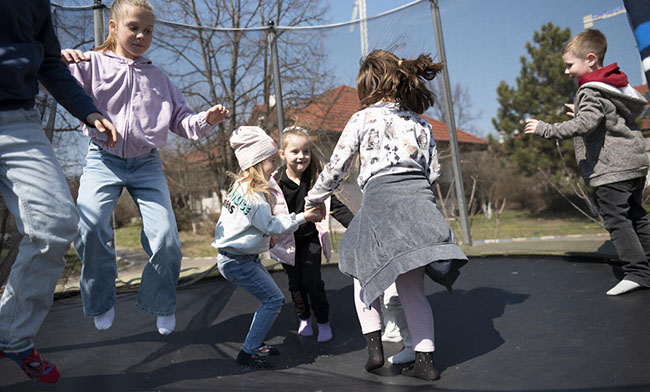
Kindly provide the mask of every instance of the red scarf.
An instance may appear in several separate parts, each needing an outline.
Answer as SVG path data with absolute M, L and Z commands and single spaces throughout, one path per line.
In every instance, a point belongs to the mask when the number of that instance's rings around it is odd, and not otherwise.
M 588 82 L 601 82 L 618 88 L 628 86 L 628 80 L 626 74 L 621 71 L 616 63 L 614 63 L 607 66 L 588 73 L 579 78 L 579 87 Z

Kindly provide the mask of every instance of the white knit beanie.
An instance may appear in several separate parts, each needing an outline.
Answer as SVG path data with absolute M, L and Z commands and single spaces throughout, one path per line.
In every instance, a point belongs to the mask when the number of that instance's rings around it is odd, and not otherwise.
M 245 170 L 264 160 L 278 152 L 278 145 L 268 136 L 264 130 L 256 126 L 242 126 L 235 129 L 230 138 L 230 144 L 234 151 L 241 169 Z

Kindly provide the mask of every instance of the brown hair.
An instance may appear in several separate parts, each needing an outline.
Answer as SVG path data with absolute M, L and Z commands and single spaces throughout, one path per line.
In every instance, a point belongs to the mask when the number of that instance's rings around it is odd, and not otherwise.
M 117 23 L 124 17 L 126 10 L 126 6 L 140 7 L 151 12 L 153 16 L 153 6 L 146 0 L 115 0 L 111 7 L 109 18 Z M 116 51 L 117 42 L 113 32 L 109 28 L 109 33 L 105 42 L 92 50 L 97 51 Z
M 602 65 L 604 60 L 605 54 L 607 50 L 607 40 L 604 34 L 595 29 L 588 29 L 581 32 L 569 39 L 562 49 L 562 54 L 569 52 L 581 59 L 586 59 L 589 53 L 592 53 L 596 55 L 599 65 Z
M 400 59 L 392 53 L 384 50 L 373 50 L 362 62 L 357 78 L 357 92 L 363 109 L 384 99 L 396 101 L 402 106 L 416 113 L 421 114 L 435 103 L 435 95 L 428 87 L 425 80 L 432 80 L 443 69 L 444 63 L 435 63 L 429 55 L 423 54 L 414 59 Z
M 315 183 L 323 167 L 323 163 L 322 154 L 318 148 L 311 142 L 310 136 L 306 129 L 296 126 L 286 127 L 282 132 L 281 141 L 281 145 L 283 150 L 288 136 L 298 136 L 306 138 L 309 142 L 309 144 L 311 155 L 310 163 L 308 168 L 311 178 L 309 188 L 311 189 Z

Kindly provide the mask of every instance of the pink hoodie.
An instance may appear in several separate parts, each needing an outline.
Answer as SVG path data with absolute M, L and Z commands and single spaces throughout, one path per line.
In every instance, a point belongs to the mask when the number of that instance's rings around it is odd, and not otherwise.
M 275 247 L 271 248 L 269 252 L 272 259 L 276 260 L 282 263 L 295 266 L 295 253 L 296 249 L 295 238 L 292 232 L 289 233 L 278 236 L 276 242 Z M 323 252 L 326 258 L 326 262 L 330 263 L 331 255 L 331 245 L 329 237 L 329 228 L 330 198 L 325 199 L 326 213 L 325 218 L 320 222 L 314 223 L 319 234 L 319 238 Z M 271 185 L 270 190 L 277 202 L 272 206 L 272 211 L 275 216 L 289 213 L 288 207 L 282 191 L 280 187 L 272 176 L 268 183 Z
M 116 126 L 119 135 L 116 145 L 112 148 L 105 145 L 106 136 L 100 133 L 94 128 L 83 125 L 84 133 L 105 150 L 122 158 L 133 158 L 147 153 L 153 149 L 167 145 L 168 130 L 188 139 L 197 140 L 207 135 L 213 127 L 206 122 L 206 112 L 196 113 L 188 107 L 182 94 L 161 69 L 152 64 L 150 60 L 144 57 L 134 60 L 127 59 L 110 52 L 91 51 L 84 54 L 91 60 L 69 65 L 70 72 L 93 100 L 98 109 Z

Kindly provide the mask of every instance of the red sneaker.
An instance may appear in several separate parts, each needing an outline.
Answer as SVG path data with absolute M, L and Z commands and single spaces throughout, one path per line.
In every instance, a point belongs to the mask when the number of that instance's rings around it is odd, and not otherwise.
M 40 382 L 51 384 L 56 383 L 60 377 L 60 375 L 55 365 L 41 358 L 35 348 L 34 348 L 18 353 L 7 353 L 0 350 L 0 358 L 6 357 L 16 362 L 30 379 Z

